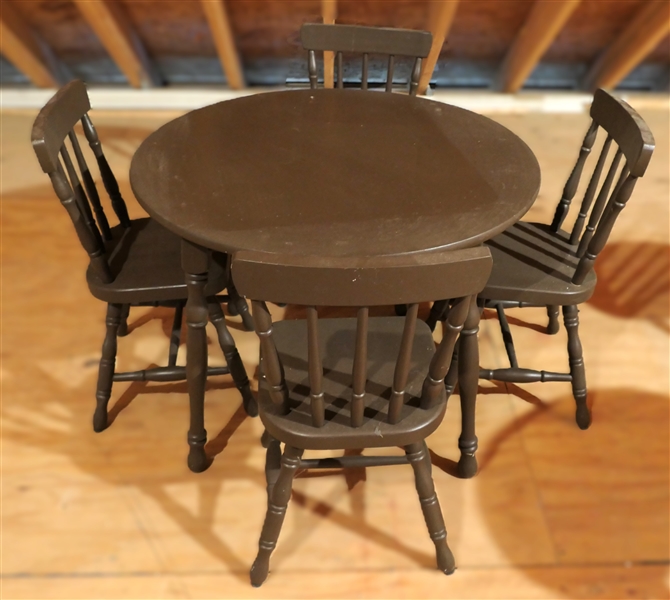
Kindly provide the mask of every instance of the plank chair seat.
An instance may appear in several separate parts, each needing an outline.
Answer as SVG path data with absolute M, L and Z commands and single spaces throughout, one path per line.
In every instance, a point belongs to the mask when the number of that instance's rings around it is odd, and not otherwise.
M 414 468 L 416 485 L 429 533 L 435 545 L 438 568 L 448 575 L 455 569 L 454 560 L 446 542 L 446 531 L 431 476 L 430 459 L 424 439 L 437 429 L 446 411 L 446 394 L 443 381 L 459 334 L 472 305 L 490 273 L 491 259 L 489 249 L 481 247 L 457 251 L 373 258 L 324 257 L 238 252 L 233 257 L 232 271 L 241 292 L 252 300 L 252 313 L 261 348 L 260 362 L 259 413 L 265 428 L 268 510 L 261 535 L 258 555 L 250 572 L 252 585 L 260 586 L 268 575 L 270 554 L 276 545 L 291 491 L 291 483 L 297 469 L 311 468 L 380 466 L 408 463 Z M 436 350 L 429 327 L 417 320 L 419 302 L 446 294 L 457 299 L 447 321 L 446 333 Z M 390 447 L 403 447 L 405 456 L 346 456 L 335 459 L 301 459 L 305 450 L 339 450 Z M 273 323 L 265 301 L 306 306 L 307 319 Z M 358 308 L 355 319 L 319 319 L 317 306 L 349 306 Z M 369 306 L 408 303 L 407 316 L 369 318 Z
M 586 302 L 594 292 L 597 278 L 592 269 L 581 284 L 571 282 L 579 262 L 576 245 L 570 244 L 569 235 L 564 231 L 554 232 L 549 225 L 529 222 L 518 222 L 502 233 L 487 242 L 492 255 L 495 266 L 485 287 L 479 295 L 482 298 L 494 298 L 501 301 L 510 301 L 532 303 L 539 306 L 556 304 L 561 306 Z
M 485 379 L 519 383 L 560 381 L 571 383 L 576 405 L 576 422 L 581 429 L 589 428 L 591 421 L 591 413 L 587 403 L 586 375 L 579 332 L 578 304 L 588 300 L 594 292 L 597 280 L 594 266 L 597 256 L 605 246 L 616 220 L 631 196 L 637 182 L 645 173 L 655 147 L 654 138 L 646 123 L 630 105 L 599 88 L 595 94 L 590 110 L 591 123 L 580 148 L 577 161 L 568 179 L 550 225 L 519 222 L 487 243 L 493 257 L 493 268 L 489 281 L 479 295 L 480 308 L 496 308 L 510 367 L 495 369 L 480 369 L 480 378 Z M 511 332 L 505 313 L 506 307 L 546 307 L 549 318 L 547 334 L 559 332 L 558 314 L 561 306 L 568 339 L 569 373 L 519 368 Z M 562 229 L 579 186 L 585 166 L 600 131 L 604 134 L 603 146 L 596 160 L 590 162 L 593 169 L 584 190 L 584 195 L 569 231 Z M 448 315 L 448 301 L 440 301 L 433 306 L 428 322 L 432 329 L 437 319 Z M 456 369 L 451 369 L 446 379 L 447 394 L 453 390 L 457 378 Z
M 68 213 L 80 242 L 90 259 L 85 278 L 93 296 L 107 303 L 106 331 L 99 368 L 93 426 L 98 433 L 109 426 L 107 408 L 114 381 L 178 381 L 186 379 L 186 367 L 176 365 L 184 310 L 188 293 L 184 272 L 181 267 L 184 248 L 181 239 L 149 218 L 131 219 L 117 182 L 104 154 L 99 138 L 88 113 L 91 107 L 85 85 L 80 81 L 73 81 L 60 89 L 40 111 L 33 125 L 31 141 L 42 170 L 50 177 L 55 193 Z M 126 335 L 128 313 L 131 306 L 164 306 L 175 308 L 167 366 L 129 372 L 116 372 L 117 338 Z M 248 413 L 255 415 L 257 410 L 246 373 L 221 310 L 220 300 L 226 301 L 251 322 L 246 303 L 235 290 L 229 275 L 229 261 L 225 255 L 212 254 L 209 258 L 210 276 L 206 292 L 210 318 L 215 327 L 227 366 L 207 368 L 208 375 L 231 374 Z M 92 152 L 118 224 L 111 226 L 75 130 L 78 123 L 82 126 L 85 139 Z M 191 405 L 191 421 L 202 422 L 204 407 Z M 204 465 L 190 465 L 193 470 L 203 470 Z M 200 442 L 189 438 L 191 447 Z M 229 294 L 217 295 L 227 287 Z
M 183 301 L 187 296 L 187 289 L 181 262 L 181 239 L 154 220 L 149 218 L 132 219 L 128 228 L 118 225 L 111 228 L 111 239 L 105 246 L 112 278 L 110 282 L 102 282 L 93 268 L 87 268 L 87 283 L 93 296 L 105 302 L 128 304 L 174 301 Z M 227 256 L 213 254 L 210 261 L 210 269 L 205 294 L 209 296 L 218 294 L 228 286 Z

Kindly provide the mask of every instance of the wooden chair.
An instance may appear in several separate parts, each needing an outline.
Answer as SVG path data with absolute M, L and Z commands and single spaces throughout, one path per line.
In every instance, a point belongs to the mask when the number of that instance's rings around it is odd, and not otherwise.
M 654 138 L 647 125 L 633 108 L 601 89 L 596 91 L 590 111 L 592 121 L 582 145 L 577 162 L 566 184 L 551 225 L 526 222 L 519 222 L 487 243 L 492 253 L 494 265 L 489 281 L 479 295 L 480 306 L 496 309 L 511 368 L 489 370 L 480 369 L 480 378 L 507 382 L 570 381 L 576 404 L 576 422 L 583 430 L 590 426 L 591 417 L 587 402 L 585 370 L 578 330 L 579 323 L 577 306 L 590 298 L 596 286 L 595 260 L 604 247 L 615 222 L 631 195 L 638 179 L 644 175 L 654 149 Z M 559 329 L 559 306 L 563 306 L 563 317 L 568 336 L 569 374 L 519 368 L 510 329 L 504 311 L 507 307 L 546 306 L 549 318 L 547 334 L 556 334 Z M 600 129 L 607 135 L 602 150 L 595 164 L 570 233 L 561 228 L 567 216 L 578 187 L 586 162 Z M 432 329 L 436 320 L 448 314 L 446 300 L 433 305 L 428 322 Z M 453 389 L 457 375 L 455 369 L 451 369 L 446 381 L 448 394 Z
M 432 35 L 426 31 L 344 25 L 307 23 L 301 27 L 301 39 L 303 47 L 308 51 L 308 69 L 311 89 L 317 88 L 317 76 L 316 51 L 328 51 L 336 53 L 337 74 L 337 88 L 342 89 L 344 85 L 343 66 L 343 53 L 362 54 L 362 75 L 361 88 L 368 91 L 368 70 L 370 54 L 388 56 L 385 92 L 392 92 L 395 56 L 406 56 L 414 59 L 409 86 L 409 95 L 416 95 L 420 76 L 422 59 L 428 56 L 432 42 Z
M 38 114 L 32 129 L 32 144 L 43 171 L 49 175 L 56 194 L 69 214 L 80 242 L 90 257 L 86 276 L 87 282 L 92 295 L 107 303 L 106 330 L 99 370 L 93 426 L 97 433 L 108 426 L 107 407 L 114 381 L 177 381 L 186 379 L 185 367 L 176 365 L 183 311 L 187 296 L 187 286 L 181 264 L 181 239 L 151 219 L 145 218 L 131 220 L 115 178 L 107 162 L 96 131 L 88 114 L 90 106 L 85 86 L 81 81 L 74 81 L 61 88 Z M 131 306 L 166 306 L 175 308 L 167 366 L 131 372 L 115 372 L 117 337 L 128 334 L 126 321 Z M 231 335 L 226 326 L 219 300 L 227 300 L 242 314 L 246 313 L 249 323 L 251 318 L 246 303 L 235 290 L 230 281 L 228 259 L 225 255 L 212 255 L 207 293 L 210 318 L 215 327 L 228 366 L 208 368 L 208 375 L 231 374 L 243 398 L 247 413 L 255 415 L 257 410 L 246 373 Z M 85 137 L 95 157 L 103 183 L 119 223 L 113 226 L 109 223 L 74 128 L 80 121 Z M 203 406 L 191 406 L 191 419 L 202 419 Z M 216 295 L 227 286 L 229 294 L 225 297 Z
M 266 430 L 268 509 L 259 544 L 259 552 L 251 571 L 251 585 L 260 586 L 268 575 L 270 556 L 278 538 L 296 471 L 304 468 L 363 467 L 411 463 L 425 520 L 436 549 L 438 568 L 449 575 L 454 570 L 454 560 L 446 541 L 446 531 L 432 481 L 430 459 L 424 439 L 438 427 L 446 411 L 446 396 L 443 382 L 458 334 L 477 292 L 485 285 L 492 264 L 488 248 L 478 248 L 421 255 L 359 259 L 269 255 L 255 252 L 238 252 L 233 259 L 232 271 L 241 292 L 252 301 L 252 314 L 261 344 L 261 379 L 258 398 L 260 415 Z M 446 334 L 436 351 L 429 327 L 417 319 L 418 302 L 446 295 L 457 299 L 447 319 Z M 347 456 L 337 459 L 301 459 L 304 450 L 380 448 L 402 446 L 406 456 Z M 273 323 L 264 300 L 307 306 L 307 319 Z M 404 303 L 409 305 L 407 317 L 368 318 L 368 306 Z M 359 306 L 356 319 L 318 319 L 317 306 Z

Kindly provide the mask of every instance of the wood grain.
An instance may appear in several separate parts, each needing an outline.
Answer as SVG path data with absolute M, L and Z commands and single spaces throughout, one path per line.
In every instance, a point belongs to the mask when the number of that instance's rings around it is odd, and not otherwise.
M 515 92 L 522 87 L 525 81 L 550 45 L 580 3 L 580 0 L 562 0 L 551 2 L 535 2 L 532 9 L 525 22 L 508 51 L 499 72 L 499 88 L 505 92 Z
M 140 40 L 130 24 L 121 6 L 108 0 L 75 0 L 77 6 L 112 58 L 133 87 L 140 88 L 160 84 L 160 79 L 150 61 Z
M 613 88 L 657 46 L 670 33 L 670 4 L 663 1 L 651 1 L 644 4 L 635 15 L 633 19 L 623 30 L 612 45 L 608 47 L 593 65 L 586 77 L 586 86 L 590 89 L 594 90 L 600 87 L 607 88 Z
M 207 19 L 228 84 L 233 89 L 241 89 L 245 87 L 245 83 L 242 68 L 235 44 L 226 7 L 225 0 L 201 0 L 202 7 Z
M 434 570 L 434 556 L 407 466 L 298 478 L 269 578 L 261 590 L 252 590 L 248 578 L 266 508 L 265 451 L 260 445 L 261 422 L 246 417 L 229 377 L 207 381 L 206 421 L 213 464 L 205 474 L 190 474 L 184 460 L 184 426 L 188 418 L 186 384 L 116 384 L 109 404 L 114 426 L 100 435 L 90 431 L 97 363 L 105 330 L 105 307 L 88 294 L 83 275 L 87 260 L 26 139 L 35 113 L 3 112 L 3 274 L 7 282 L 3 298 L 2 422 L 3 466 L 3 597 L 20 598 L 338 597 L 515 598 L 664 598 L 668 596 L 668 421 L 669 415 L 668 363 L 668 149 L 667 110 L 639 109 L 657 138 L 657 154 L 631 200 L 596 267 L 604 294 L 581 306 L 580 330 L 591 395 L 593 424 L 587 433 L 576 429 L 570 384 L 500 386 L 481 381 L 477 412 L 479 474 L 469 481 L 454 478 L 460 422 L 459 399 L 451 399 L 444 423 L 428 440 L 434 480 L 458 569 L 450 578 Z M 544 174 L 539 198 L 526 219 L 548 222 L 574 162 L 575 147 L 590 123 L 586 114 L 498 114 L 493 117 L 522 137 L 536 153 Z M 136 371 L 167 355 L 173 311 L 140 307 L 131 311 L 128 336 L 118 340 L 118 368 Z M 531 368 L 565 370 L 565 328 L 552 337 L 545 334 L 546 311 L 521 309 L 508 312 L 520 359 Z M 111 166 L 117 174 L 127 173 L 131 154 L 146 134 L 176 115 L 145 112 L 93 115 Z M 480 326 L 480 363 L 497 369 L 507 362 L 497 323 L 485 310 Z M 259 361 L 256 335 L 244 331 L 239 317 L 225 317 L 250 377 Z M 125 177 L 118 181 L 132 217 L 141 216 Z M 274 319 L 304 317 L 293 311 L 270 306 Z M 220 351 L 210 351 L 210 365 L 224 365 Z M 218 343 L 215 329 L 208 324 L 207 345 Z M 185 345 L 182 340 L 177 364 L 183 364 Z M 628 300 L 644 292 L 644 305 Z M 420 318 L 427 316 L 429 306 L 420 306 Z
M 0 52 L 6 57 L 37 86 L 46 88 L 59 86 L 59 79 L 54 58 L 50 48 L 38 36 L 15 8 L 12 2 L 7 1 L 3 3 L 0 19 Z

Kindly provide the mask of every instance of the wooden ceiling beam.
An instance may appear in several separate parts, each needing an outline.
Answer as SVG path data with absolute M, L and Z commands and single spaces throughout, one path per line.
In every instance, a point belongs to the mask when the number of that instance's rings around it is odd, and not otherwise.
M 201 0 L 202 7 L 208 22 L 222 67 L 225 74 L 229 87 L 236 90 L 243 89 L 246 85 L 239 55 L 236 47 L 225 4 L 225 0 Z
M 63 81 L 63 69 L 48 46 L 30 26 L 9 0 L 2 0 L 2 7 L 0 11 L 0 52 L 12 63 L 29 78 L 32 83 L 38 87 L 45 88 L 57 88 Z
M 330 51 L 324 51 L 323 55 L 324 75 L 324 88 L 334 88 L 334 52 Z M 322 16 L 324 24 L 334 24 L 337 17 L 337 0 L 322 0 Z
M 605 50 L 595 62 L 589 71 L 585 79 L 585 88 L 592 90 L 599 88 L 613 88 L 625 78 L 670 32 L 670 4 L 665 0 L 643 2 L 643 7 L 610 47 Z
M 418 94 L 425 94 L 427 90 L 441 51 L 454 19 L 458 5 L 458 0 L 440 0 L 442 1 L 430 3 L 430 28 L 433 38 L 431 48 L 428 57 L 423 60 L 421 73 L 418 88 Z
M 497 87 L 504 92 L 513 93 L 519 90 L 523 85 L 548 48 L 558 35 L 569 18 L 580 3 L 580 0 L 536 0 L 528 16 L 507 53 L 499 71 Z
M 120 70 L 126 77 L 131 86 L 138 88 L 157 86 L 162 84 L 161 79 L 149 58 L 139 38 L 133 29 L 127 17 L 118 3 L 111 0 L 73 0 L 78 8 Z

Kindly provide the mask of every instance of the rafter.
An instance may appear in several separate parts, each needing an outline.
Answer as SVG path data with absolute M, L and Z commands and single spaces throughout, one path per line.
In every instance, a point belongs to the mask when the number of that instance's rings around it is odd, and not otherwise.
M 670 32 L 670 4 L 667 0 L 655 1 L 648 0 L 630 23 L 611 46 L 598 58 L 585 78 L 585 85 L 588 89 L 607 88 L 613 88 L 631 72 Z
M 547 49 L 558 35 L 569 18 L 580 4 L 580 0 L 536 0 L 524 24 L 517 35 L 502 64 L 498 77 L 498 87 L 505 92 L 515 92 L 521 88 Z
M 432 2 L 430 6 L 430 29 L 433 39 L 429 55 L 423 62 L 421 74 L 418 89 L 418 94 L 425 94 L 432 76 L 445 40 L 448 34 L 458 7 L 458 0 L 441 0 L 438 2 Z
M 225 4 L 225 0 L 201 0 L 202 7 L 208 22 L 226 78 L 231 89 L 241 89 L 245 87 L 245 82 L 242 67 L 236 47 Z
M 323 55 L 324 73 L 324 88 L 334 88 L 334 52 L 328 51 L 324 51 Z M 324 24 L 333 24 L 337 16 L 337 0 L 322 0 L 322 16 Z
M 162 84 L 161 79 L 151 62 L 139 38 L 118 3 L 110 0 L 74 0 L 81 13 L 94 31 L 109 54 L 132 86 L 137 88 L 148 87 Z
M 2 0 L 2 7 L 0 11 L 0 52 L 21 71 L 38 87 L 47 88 L 58 87 L 63 77 L 63 69 L 48 46 L 30 26 L 9 0 Z

